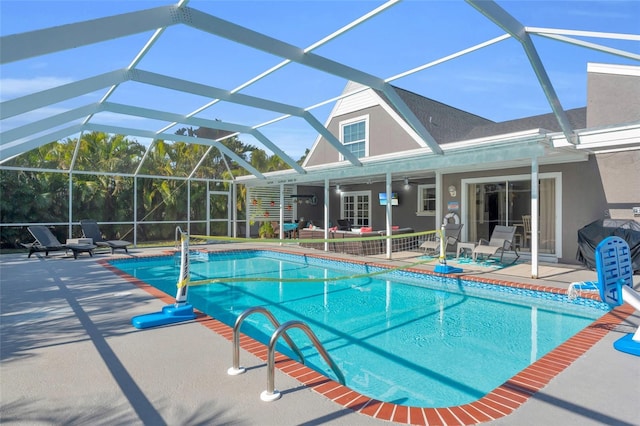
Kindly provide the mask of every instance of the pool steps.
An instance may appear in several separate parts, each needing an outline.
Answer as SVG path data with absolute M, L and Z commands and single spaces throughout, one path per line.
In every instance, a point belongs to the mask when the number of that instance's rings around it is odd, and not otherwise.
M 244 320 L 253 313 L 261 313 L 267 317 L 276 328 L 270 339 L 268 347 L 267 366 L 267 389 L 261 393 L 260 397 L 264 401 L 269 402 L 277 400 L 281 397 L 281 393 L 275 389 L 275 346 L 281 335 L 286 341 L 295 353 L 299 356 L 301 364 L 305 365 L 304 356 L 295 344 L 285 332 L 290 328 L 297 328 L 305 332 L 323 358 L 335 373 L 338 380 L 341 385 L 345 385 L 345 379 L 340 369 L 330 356 L 315 334 L 305 322 L 295 320 L 289 321 L 281 325 L 270 311 L 264 307 L 256 306 L 243 311 L 234 324 L 233 331 L 232 345 L 233 349 L 233 366 L 226 371 L 230 375 L 238 375 L 243 373 L 247 370 L 240 366 L 239 359 L 240 337 L 240 328 Z
M 280 398 L 280 393 L 274 389 L 275 361 L 275 345 L 279 337 L 290 328 L 297 328 L 305 332 L 318 351 L 337 376 L 339 384 L 345 386 L 345 379 L 340 369 L 330 356 L 320 341 L 307 324 L 301 321 L 293 320 L 281 325 L 273 334 L 270 340 L 268 348 L 267 369 L 267 389 L 261 393 L 261 399 L 268 402 L 276 400 Z
M 233 328 L 233 338 L 232 342 L 233 350 L 233 364 L 228 370 L 228 375 L 238 375 L 243 373 L 247 370 L 240 366 L 239 356 L 240 338 L 240 328 L 244 320 L 249 316 L 255 313 L 260 313 L 267 317 L 275 328 L 278 329 L 281 325 L 270 311 L 263 307 L 257 306 L 255 307 L 246 309 L 237 318 Z M 290 347 L 296 354 L 299 358 L 301 363 L 304 364 L 304 356 L 295 343 L 290 338 L 288 335 L 284 334 L 283 337 Z

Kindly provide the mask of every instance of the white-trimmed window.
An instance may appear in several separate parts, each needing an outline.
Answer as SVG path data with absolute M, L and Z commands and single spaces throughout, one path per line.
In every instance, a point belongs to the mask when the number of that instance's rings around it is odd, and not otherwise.
M 343 192 L 341 195 L 341 213 L 342 219 L 348 219 L 354 227 L 369 226 L 371 214 L 371 191 L 355 191 L 353 192 Z
M 431 216 L 435 216 L 437 207 L 436 194 L 436 184 L 425 184 L 420 186 L 419 184 L 417 194 L 418 194 L 417 207 L 417 215 Z
M 367 115 L 340 122 L 340 140 L 345 147 L 358 158 L 362 158 L 368 156 L 368 115 Z

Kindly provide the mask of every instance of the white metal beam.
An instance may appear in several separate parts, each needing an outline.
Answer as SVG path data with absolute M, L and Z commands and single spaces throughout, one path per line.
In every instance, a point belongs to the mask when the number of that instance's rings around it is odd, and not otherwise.
M 128 70 L 135 68 L 144 57 L 151 49 L 151 48 L 160 37 L 164 31 L 165 31 L 166 27 L 162 27 L 156 29 L 156 30 L 142 48 L 137 54 L 127 67 Z M 100 101 L 100 103 L 107 101 L 109 98 L 115 91 L 119 85 L 114 83 L 105 94 Z M 179 7 L 184 7 L 189 0 L 180 0 L 176 6 Z M 84 120 L 83 124 L 85 124 L 91 120 L 92 115 L 88 115 Z
M 196 117 L 188 117 L 183 115 L 162 111 L 109 102 L 104 102 L 102 110 L 109 111 L 122 114 L 149 118 L 162 121 L 187 124 L 191 125 L 235 132 L 251 134 L 263 143 L 299 173 L 305 173 L 304 169 L 294 160 L 281 150 L 270 140 L 260 132 L 248 126 L 220 121 L 200 118 Z
M 397 109 L 400 114 L 404 117 L 407 122 L 425 142 L 435 154 L 443 154 L 443 151 L 435 140 L 424 126 L 421 121 L 417 118 L 413 112 L 400 97 L 393 87 L 386 83 L 382 91 L 385 95 Z
M 56 141 L 82 131 L 82 124 L 76 125 L 61 129 L 39 137 L 25 141 L 20 141 L 8 144 L 0 149 L 0 163 L 10 158 L 41 146 L 42 145 Z
M 331 41 L 386 10 L 392 6 L 399 3 L 402 0 L 390 0 L 371 11 L 337 30 L 320 40 L 303 49 L 305 53 L 314 50 L 330 41 Z M 292 62 L 291 60 L 286 59 L 281 62 L 250 79 L 231 90 L 230 93 L 236 93 L 250 86 Z M 215 99 L 186 115 L 191 116 L 197 114 L 209 108 L 219 102 L 221 99 Z M 174 123 L 166 128 L 171 128 Z
M 492 0 L 466 0 L 469 4 L 501 28 L 510 34 L 520 42 L 525 52 L 549 103 L 563 132 L 568 140 L 577 145 L 578 142 L 568 118 L 560 102 L 553 86 L 548 76 L 545 68 L 525 27 L 517 20 Z
M 0 119 L 5 119 L 40 108 L 73 98 L 79 97 L 103 88 L 126 81 L 130 79 L 129 71 L 125 69 L 119 69 L 113 71 L 91 77 L 17 98 L 0 103 Z
M 299 117 L 304 119 L 317 131 L 327 138 L 332 145 L 353 165 L 361 165 L 360 161 L 342 144 L 310 113 L 301 108 L 278 102 L 239 93 L 232 93 L 228 91 L 210 86 L 142 70 L 135 70 L 131 72 L 133 80 L 139 82 L 207 97 L 219 99 L 229 102 L 290 115 Z
M 97 43 L 148 31 L 154 31 L 159 28 L 178 24 L 186 20 L 180 14 L 185 12 L 184 8 L 176 6 L 165 6 L 70 24 L 6 36 L 0 38 L 0 64 L 3 64 Z
M 526 31 L 530 33 L 535 33 L 541 35 L 554 35 L 577 36 L 595 38 L 614 39 L 632 41 L 640 41 L 640 35 L 638 34 L 615 33 L 607 32 L 587 31 L 581 30 L 559 29 L 535 27 L 525 27 Z
M 394 89 L 381 78 L 324 57 L 308 52 L 300 48 L 241 26 L 199 11 L 192 10 L 189 22 L 184 22 L 185 24 L 201 30 L 242 44 L 307 66 L 352 81 L 389 93 Z M 388 97 L 403 117 L 418 133 L 422 137 L 433 152 L 441 154 L 442 152 L 439 146 L 413 113 L 407 114 L 410 110 L 399 96 L 392 96 Z
M 212 145 L 228 156 L 234 159 L 239 165 L 247 170 L 259 179 L 265 179 L 264 175 L 256 169 L 250 164 L 228 148 L 219 142 L 212 139 L 191 137 L 190 136 L 165 133 L 157 133 L 153 131 L 147 131 L 139 129 L 128 128 L 117 126 L 102 125 L 93 123 L 88 123 L 83 126 L 84 130 L 99 131 L 115 134 L 120 134 L 143 137 L 147 138 L 169 140 L 179 142 L 188 142 L 201 145 Z
M 3 146 L 13 141 L 31 136 L 38 133 L 60 126 L 98 111 L 100 107 L 100 103 L 93 103 L 77 108 L 37 121 L 18 127 L 0 133 L 0 146 Z
M 321 135 L 338 151 L 343 155 L 343 157 L 353 165 L 360 166 L 362 165 L 361 161 L 350 151 L 321 123 L 310 113 L 306 110 L 303 114 L 303 118 Z
M 147 30 L 162 28 L 181 22 L 187 25 L 302 64 L 354 81 L 389 92 L 393 90 L 382 79 L 320 56 L 315 55 L 297 47 L 229 22 L 190 8 L 171 6 L 151 9 L 30 32 L 2 38 L 3 51 L 20 51 L 20 53 L 2 56 L 0 62 L 5 63 L 80 46 L 130 35 Z M 442 152 L 431 136 L 412 113 L 408 114 L 409 109 L 400 98 L 391 96 L 391 100 L 411 126 L 415 128 L 434 152 Z M 339 148 L 341 144 L 335 148 L 354 164 L 359 164 L 354 156 L 346 150 Z M 274 104 L 271 100 L 263 103 L 254 98 L 252 107 L 265 108 Z M 117 86 L 122 81 L 112 81 L 111 87 Z M 132 20 L 136 20 L 136 25 L 131 25 Z M 337 141 L 330 139 L 333 145 Z M 89 33 L 90 36 L 80 37 Z M 131 71 L 137 74 L 136 70 Z
M 612 48 L 598 44 L 581 40 L 566 36 L 547 33 L 537 33 L 533 32 L 533 34 L 571 44 L 614 55 L 629 59 L 640 61 L 640 55 L 622 50 Z

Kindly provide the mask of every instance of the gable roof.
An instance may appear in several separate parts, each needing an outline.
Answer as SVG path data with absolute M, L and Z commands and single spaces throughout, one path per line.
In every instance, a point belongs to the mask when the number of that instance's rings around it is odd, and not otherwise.
M 537 129 L 542 129 L 553 132 L 560 132 L 561 128 L 556 117 L 553 113 L 549 113 L 535 116 L 478 126 L 473 128 L 459 140 L 466 139 L 474 139 L 494 136 L 528 130 Z M 565 111 L 571 124 L 574 129 L 584 129 L 586 126 L 586 107 L 583 107 Z M 441 141 L 444 142 L 452 142 L 450 141 Z
M 561 127 L 555 114 L 551 113 L 543 114 L 500 122 L 496 122 L 401 88 L 393 86 L 396 91 L 407 105 L 440 145 L 454 142 L 503 135 L 527 130 L 542 129 L 551 132 L 562 132 Z M 583 129 L 587 127 L 586 117 L 587 113 L 586 106 L 565 111 L 570 123 L 574 129 Z M 377 94 L 395 110 L 393 106 L 381 92 L 376 90 Z
M 467 134 L 477 127 L 495 124 L 490 120 L 440 102 L 394 86 L 395 90 L 420 121 L 424 125 L 439 144 L 454 141 L 463 140 Z M 386 101 L 387 99 L 381 92 L 377 93 Z

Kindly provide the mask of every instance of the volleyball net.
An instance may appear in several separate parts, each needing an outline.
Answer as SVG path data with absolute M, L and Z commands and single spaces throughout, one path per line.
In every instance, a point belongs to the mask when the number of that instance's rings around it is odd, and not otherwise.
M 424 248 L 421 247 L 425 241 L 435 241 L 439 231 L 427 231 L 415 232 L 408 230 L 387 235 L 383 231 L 362 233 L 343 231 L 330 231 L 325 234 L 324 230 L 316 229 L 301 229 L 299 233 L 299 238 L 243 238 L 197 235 L 191 235 L 192 240 L 212 244 L 229 243 L 281 247 L 299 247 L 326 252 L 341 253 L 356 256 L 366 256 L 385 257 L 390 249 L 392 254 L 402 253 L 403 257 L 419 256 L 425 254 Z
M 376 259 L 385 259 L 388 245 L 392 248 L 392 259 L 398 259 L 402 258 L 403 262 L 389 267 L 368 269 L 361 271 L 352 271 L 343 275 L 315 277 L 294 277 L 288 278 L 281 275 L 268 274 L 253 276 L 230 276 L 193 279 L 189 282 L 189 286 L 195 286 L 222 283 L 263 281 L 268 282 L 276 281 L 283 282 L 324 282 L 348 280 L 373 277 L 398 270 L 405 269 L 433 261 L 433 257 L 424 257 L 424 249 L 420 247 L 424 241 L 435 240 L 439 231 L 409 232 L 388 236 L 379 234 L 375 236 L 370 235 L 364 236 L 354 232 L 347 233 L 339 232 L 329 232 L 329 238 L 320 238 L 324 230 L 315 230 L 317 238 L 296 238 L 278 239 L 221 237 L 197 235 L 190 236 L 194 242 L 200 243 L 205 242 L 209 244 L 228 244 L 236 250 L 238 245 L 250 244 L 252 248 L 267 250 L 271 247 L 276 248 L 301 247 L 326 254 L 335 253 L 341 253 L 353 256 L 370 256 Z M 440 253 L 430 253 L 436 257 Z M 209 260 L 205 256 L 204 261 Z

